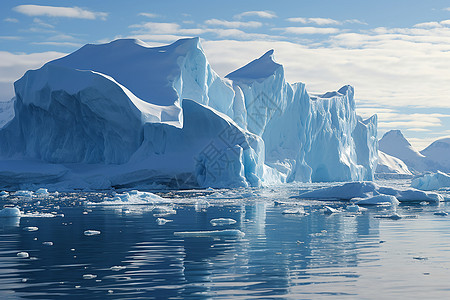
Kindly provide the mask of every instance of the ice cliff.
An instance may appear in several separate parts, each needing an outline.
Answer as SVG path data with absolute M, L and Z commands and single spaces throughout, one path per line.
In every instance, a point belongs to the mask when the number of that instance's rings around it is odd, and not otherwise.
M 353 87 L 349 86 L 321 95 L 309 95 L 303 83 L 288 84 L 285 80 L 283 66 L 275 62 L 272 50 L 222 79 L 211 69 L 198 38 L 180 40 L 168 46 L 152 48 L 137 40 L 117 40 L 107 44 L 85 46 L 68 56 L 49 62 L 39 69 L 27 71 L 15 84 L 14 112 L 4 112 L 0 126 L 0 178 L 19 178 L 22 185 L 40 184 L 37 172 L 27 178 L 27 165 L 34 164 L 41 166 L 42 178 L 53 178 L 48 184 L 68 184 L 74 188 L 102 188 L 145 185 L 157 183 L 178 187 L 208 187 L 258 186 L 262 183 L 294 181 L 331 181 L 372 180 L 377 163 L 376 116 L 364 121 L 356 115 Z M 11 180 L 0 182 L 0 186 L 13 186 Z

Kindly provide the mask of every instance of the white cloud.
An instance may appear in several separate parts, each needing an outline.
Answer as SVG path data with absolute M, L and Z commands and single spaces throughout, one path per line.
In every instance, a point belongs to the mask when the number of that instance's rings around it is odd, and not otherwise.
M 322 27 L 287 27 L 283 28 L 274 28 L 274 30 L 280 30 L 286 34 L 335 34 L 339 32 L 340 30 L 336 28 Z
M 146 17 L 150 18 L 154 18 L 159 17 L 159 15 L 152 13 L 147 13 L 144 12 L 140 13 L 137 15 Z
M 67 42 L 59 42 L 50 41 L 46 42 L 34 42 L 30 44 L 39 45 L 57 46 L 72 47 L 77 47 L 77 48 L 82 46 L 83 45 L 79 43 Z
M 104 12 L 94 12 L 84 9 L 77 7 L 59 7 L 53 6 L 31 5 L 20 5 L 13 8 L 14 11 L 30 16 L 38 16 L 61 17 L 71 18 L 90 19 L 100 19 L 105 20 L 108 14 Z
M 2 21 L 7 22 L 14 23 L 18 23 L 19 21 L 18 19 L 14 18 L 6 18 Z
M 325 18 L 308 18 L 299 17 L 295 18 L 288 18 L 287 20 L 291 22 L 293 22 L 305 24 L 315 24 L 320 26 L 325 25 L 340 25 L 343 23 L 342 22 L 334 20 L 335 19 Z
M 215 19 L 210 19 L 205 21 L 205 24 L 210 25 L 221 26 L 231 28 L 237 28 L 244 27 L 253 28 L 257 28 L 262 26 L 262 22 L 252 21 L 243 22 L 239 21 L 230 21 Z
M 423 23 L 415 24 L 414 27 L 421 28 L 438 28 L 443 26 L 438 22 L 425 22 Z
M 0 51 L 0 100 L 7 100 L 12 98 L 14 94 L 13 86 L 13 82 L 20 78 L 27 70 L 38 68 L 48 61 L 64 56 L 66 53 L 54 52 L 48 52 L 28 54 L 16 54 L 4 51 Z
M 0 40 L 18 40 L 22 38 L 18 36 L 0 36 Z
M 179 24 L 175 23 L 171 23 L 149 22 L 145 22 L 147 23 L 131 25 L 130 28 L 136 28 L 139 30 L 132 33 L 135 34 L 159 34 L 166 35 L 170 34 L 177 35 L 200 35 L 206 32 L 206 29 L 198 28 L 192 28 L 188 29 L 182 28 Z
M 277 16 L 274 12 L 268 11 L 247 11 L 242 13 L 241 13 L 234 16 L 235 18 L 240 19 L 246 17 L 255 17 L 273 19 L 271 18 L 276 18 Z

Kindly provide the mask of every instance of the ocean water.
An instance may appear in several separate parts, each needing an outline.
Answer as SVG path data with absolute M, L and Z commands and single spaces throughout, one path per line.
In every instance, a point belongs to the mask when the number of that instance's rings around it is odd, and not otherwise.
M 0 200 L 0 205 L 15 204 L 29 216 L 18 218 L 0 218 L 0 299 L 279 299 L 405 299 L 443 299 L 450 297 L 450 216 L 434 215 L 437 211 L 450 210 L 447 203 L 437 205 L 400 205 L 395 211 L 404 217 L 396 221 L 385 217 L 392 215 L 393 208 L 373 207 L 361 213 L 342 212 L 328 215 L 322 210 L 324 205 L 345 209 L 346 202 L 301 201 L 290 198 L 301 190 L 315 188 L 321 185 L 291 185 L 283 187 L 213 191 L 162 191 L 159 195 L 168 198 L 167 202 L 147 205 L 87 206 L 86 201 L 98 202 L 110 194 L 96 193 L 61 193 L 57 195 L 34 197 L 5 197 Z M 237 223 L 214 227 L 210 221 L 218 218 L 234 219 Z M 213 231 L 206 236 L 183 235 L 178 232 Z M 305 210 L 304 214 L 283 214 L 300 206 Z M 18 257 L 19 252 L 27 252 L 30 257 Z M 91 236 L 87 230 L 95 230 Z M 245 236 L 236 235 L 241 231 Z

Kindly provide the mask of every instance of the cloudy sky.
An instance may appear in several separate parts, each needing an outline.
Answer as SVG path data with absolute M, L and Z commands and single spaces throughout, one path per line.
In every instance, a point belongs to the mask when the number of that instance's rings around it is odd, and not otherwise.
M 351 0 L 239 1 L 189 0 L 154 1 L 144 0 L 114 1 L 71 0 L 37 1 L 0 0 L 0 101 L 13 97 L 13 84 L 27 69 L 39 67 L 47 61 L 72 52 L 87 43 L 100 43 L 119 38 L 132 37 L 141 39 L 151 45 L 163 45 L 184 37 L 199 36 L 212 67 L 222 76 L 258 57 L 270 49 L 275 49 L 275 59 L 284 65 L 288 82 L 303 81 L 310 92 L 322 92 L 336 90 L 346 83 L 355 86 L 358 112 L 365 117 L 377 112 L 379 119 L 379 137 L 389 129 L 401 129 L 409 140 L 420 150 L 437 138 L 450 136 L 450 2 L 438 0 L 429 1 L 415 0 L 383 0 L 371 1 Z

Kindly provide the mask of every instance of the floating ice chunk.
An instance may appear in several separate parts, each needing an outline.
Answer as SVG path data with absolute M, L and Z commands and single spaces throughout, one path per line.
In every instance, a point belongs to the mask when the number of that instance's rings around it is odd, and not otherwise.
M 19 217 L 22 215 L 20 210 L 16 207 L 6 207 L 0 210 L 0 217 Z
M 367 198 L 379 195 L 390 195 L 396 197 L 399 202 L 419 202 L 423 201 L 434 202 L 439 202 L 444 200 L 443 196 L 437 193 L 420 191 L 415 189 L 399 190 L 388 187 L 381 187 L 372 182 L 350 182 L 342 185 L 324 188 L 308 192 L 303 193 L 293 198 L 308 199 L 331 200 L 350 200 L 354 198 Z
M 92 236 L 101 234 L 101 232 L 97 230 L 85 230 L 84 233 L 85 236 Z
M 83 277 L 83 279 L 88 280 L 94 279 L 97 278 L 97 275 L 93 274 L 84 274 Z
M 35 194 L 40 195 L 48 195 L 49 193 L 47 189 L 43 188 L 39 188 L 35 193 Z
M 204 231 L 198 231 L 178 232 L 174 232 L 174 236 L 175 235 L 183 237 L 234 237 L 241 238 L 245 236 L 245 235 L 246 234 L 239 230 L 235 229 L 228 229 L 224 230 Z
M 0 198 L 9 196 L 9 193 L 5 191 L 0 191 Z
M 126 267 L 124 266 L 112 266 L 110 269 L 110 270 L 115 271 L 120 271 L 124 269 L 126 269 Z
M 158 225 L 163 225 L 169 222 L 173 222 L 173 220 L 169 220 L 162 218 L 157 218 L 156 221 Z
M 64 217 L 64 215 L 63 214 L 47 213 L 33 212 L 29 212 L 31 213 L 25 213 L 21 215 L 21 217 L 32 218 L 49 218 L 60 217 Z
M 292 214 L 301 215 L 305 215 L 306 213 L 303 207 L 296 207 L 298 208 L 293 208 L 284 210 L 283 209 L 282 214 Z
M 17 257 L 24 258 L 29 258 L 29 253 L 27 252 L 18 252 L 17 255 Z
M 38 231 L 38 227 L 24 227 L 23 230 L 26 231 L 32 232 L 37 231 Z
M 14 196 L 23 197 L 31 197 L 33 196 L 33 192 L 32 191 L 24 190 L 21 190 L 17 191 L 13 194 Z
M 172 215 L 178 213 L 172 207 L 162 206 L 157 206 L 153 208 L 153 215 L 156 217 L 162 217 Z
M 347 206 L 347 208 L 346 208 L 348 212 L 353 212 L 358 213 L 366 210 L 368 209 L 359 206 L 355 204 Z
M 398 220 L 403 218 L 404 217 L 396 212 L 393 213 L 393 214 L 386 216 L 376 216 L 376 218 L 382 218 L 387 219 Z
M 435 212 L 434 215 L 443 216 L 448 216 L 448 213 L 445 211 L 437 211 L 439 212 Z
M 236 223 L 236 220 L 229 218 L 219 218 L 215 219 L 211 219 L 210 222 L 212 225 L 213 226 L 218 226 L 231 225 Z
M 86 205 L 91 206 L 112 206 L 135 205 L 151 205 L 155 203 L 168 201 L 167 200 L 155 194 L 148 192 L 141 192 L 137 190 L 132 190 L 132 191 L 120 194 L 116 194 L 113 198 L 105 197 L 103 202 L 87 202 Z
M 396 197 L 395 197 L 391 195 L 379 195 L 371 197 L 365 198 L 360 199 L 355 202 L 355 204 L 360 205 L 381 205 L 386 206 L 397 205 L 400 203 L 399 202 Z
M 55 244 L 53 242 L 49 241 L 41 243 L 46 246 L 52 246 Z
M 411 186 L 418 189 L 423 190 L 429 191 L 430 190 L 437 190 L 444 187 L 450 187 L 450 175 L 447 174 L 439 171 L 435 173 L 430 173 L 424 174 L 413 179 L 411 183 Z
M 340 212 L 340 210 L 333 208 L 329 206 L 325 206 L 324 209 L 324 213 L 327 214 L 331 214 Z

